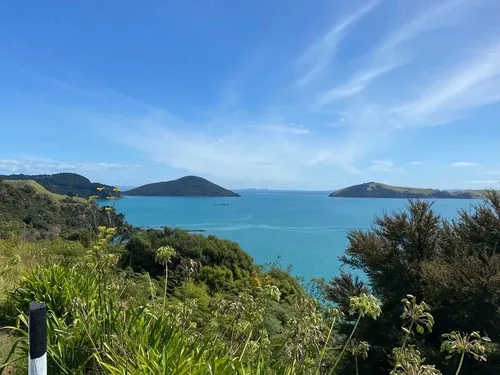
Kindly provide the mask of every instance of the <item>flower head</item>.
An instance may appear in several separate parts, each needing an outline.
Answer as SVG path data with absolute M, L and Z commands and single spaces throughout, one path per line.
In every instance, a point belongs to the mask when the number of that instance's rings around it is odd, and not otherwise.
M 395 360 L 397 364 L 394 369 L 389 375 L 439 375 L 442 373 L 432 365 L 425 365 L 425 358 L 421 358 L 421 353 L 412 346 L 404 349 L 400 348 L 394 348 L 394 354 Z
M 487 344 L 492 341 L 487 337 L 481 337 L 479 333 L 475 331 L 469 334 L 457 332 L 454 331 L 448 334 L 443 334 L 442 337 L 446 339 L 441 346 L 441 352 L 447 351 L 448 353 L 447 359 L 451 358 L 456 353 L 460 354 L 465 353 L 472 354 L 475 359 L 479 361 L 486 361 Z
M 379 300 L 371 294 L 362 293 L 361 295 L 352 297 L 350 299 L 350 304 L 349 313 L 353 316 L 356 312 L 363 317 L 368 316 L 375 319 L 381 314 L 381 304 Z
M 169 262 L 172 257 L 176 255 L 176 253 L 175 249 L 169 246 L 162 246 L 157 250 L 156 255 L 156 261 L 160 263 L 165 264 Z
M 402 301 L 404 305 L 404 310 L 401 316 L 403 319 L 408 320 L 412 322 L 416 325 L 416 330 L 423 335 L 424 331 L 424 325 L 430 333 L 432 332 L 432 328 L 434 324 L 434 319 L 430 312 L 430 307 L 423 301 L 419 304 L 416 303 L 416 297 L 412 295 L 407 295 Z M 409 330 L 403 327 L 403 331 L 409 334 Z
M 351 341 L 349 350 L 353 356 L 358 357 L 365 359 L 368 357 L 368 353 L 370 346 L 367 341 L 354 342 L 356 341 Z

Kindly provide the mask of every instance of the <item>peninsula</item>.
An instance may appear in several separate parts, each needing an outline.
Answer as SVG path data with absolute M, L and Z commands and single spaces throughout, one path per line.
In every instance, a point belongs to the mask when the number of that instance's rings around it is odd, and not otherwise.
M 333 197 L 373 198 L 427 198 L 434 199 L 438 198 L 459 199 L 479 199 L 484 197 L 485 191 L 483 190 L 470 190 L 450 191 L 434 189 L 417 188 L 407 187 L 393 186 L 375 182 L 369 182 L 351 186 L 341 189 L 335 191 L 328 196 Z

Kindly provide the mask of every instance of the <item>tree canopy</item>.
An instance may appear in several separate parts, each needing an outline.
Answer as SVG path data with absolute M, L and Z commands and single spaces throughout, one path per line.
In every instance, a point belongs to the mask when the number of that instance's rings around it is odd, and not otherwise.
M 344 265 L 364 272 L 367 278 L 367 285 L 344 273 L 321 286 L 324 297 L 345 307 L 347 295 L 360 294 L 368 287 L 382 302 L 384 313 L 378 321 L 371 321 L 359 330 L 359 339 L 369 341 L 373 349 L 365 364 L 372 373 L 387 373 L 387 355 L 401 337 L 398 320 L 401 315 L 401 291 L 407 291 L 420 300 L 424 300 L 431 306 L 435 322 L 433 332 L 423 339 L 415 338 L 412 342 L 423 350 L 423 343 L 432 349 L 425 349 L 427 357 L 434 362 L 445 361 L 444 355 L 438 352 L 442 334 L 452 331 L 467 332 L 477 330 L 488 334 L 494 342 L 500 341 L 500 243 L 500 198 L 497 192 L 489 191 L 485 201 L 474 206 L 469 210 L 461 210 L 457 219 L 450 221 L 444 220 L 432 208 L 432 201 L 410 200 L 407 210 L 384 215 L 376 219 L 372 228 L 368 231 L 356 230 L 348 233 L 349 245 L 341 259 Z M 471 361 L 465 368 L 465 373 L 484 374 L 500 373 L 500 352 L 497 347 L 490 355 L 489 365 L 479 366 Z

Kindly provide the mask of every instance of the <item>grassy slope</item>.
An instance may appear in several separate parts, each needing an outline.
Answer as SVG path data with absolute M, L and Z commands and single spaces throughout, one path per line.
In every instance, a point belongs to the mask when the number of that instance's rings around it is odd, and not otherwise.
M 435 189 L 419 188 L 417 188 L 404 187 L 388 185 L 380 183 L 377 183 L 371 182 L 367 190 L 376 190 L 378 186 L 379 187 L 384 189 L 388 189 L 393 190 L 399 192 L 410 192 L 418 194 L 430 194 L 439 190 Z
M 12 185 L 18 187 L 27 185 L 32 187 L 40 194 L 44 194 L 52 198 L 57 201 L 60 201 L 64 199 L 69 198 L 67 195 L 63 195 L 50 192 L 44 187 L 38 183 L 32 180 L 5 180 L 4 182 Z M 73 200 L 81 203 L 85 202 L 85 199 L 78 197 L 72 197 Z
M 103 199 L 113 194 L 113 186 L 92 182 L 87 178 L 78 174 L 72 173 L 59 173 L 50 175 L 46 174 L 42 175 L 26 175 L 22 174 L 12 175 L 0 175 L 0 180 L 10 180 L 23 181 L 32 180 L 38 183 L 49 191 L 57 194 L 87 198 L 91 196 L 98 196 Z M 99 191 L 96 189 L 101 187 L 105 190 Z
M 374 182 L 370 182 L 364 184 L 356 185 L 340 189 L 331 194 L 331 196 L 336 197 L 358 196 L 363 197 L 363 191 L 368 192 L 376 191 L 393 192 L 403 194 L 407 194 L 428 195 L 432 198 L 432 194 L 438 194 L 443 191 L 436 189 L 395 186 Z M 452 198 L 461 194 L 470 194 L 474 198 L 484 198 L 486 190 L 462 190 L 460 191 L 449 192 Z M 356 189 L 358 194 L 350 195 L 351 191 Z

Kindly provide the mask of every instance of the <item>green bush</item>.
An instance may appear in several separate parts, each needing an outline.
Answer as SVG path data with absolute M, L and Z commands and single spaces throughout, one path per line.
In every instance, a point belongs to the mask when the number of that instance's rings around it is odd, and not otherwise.
M 198 276 L 198 280 L 204 283 L 211 289 L 214 291 L 219 291 L 223 290 L 225 286 L 233 283 L 233 275 L 232 271 L 225 266 L 204 266 Z

